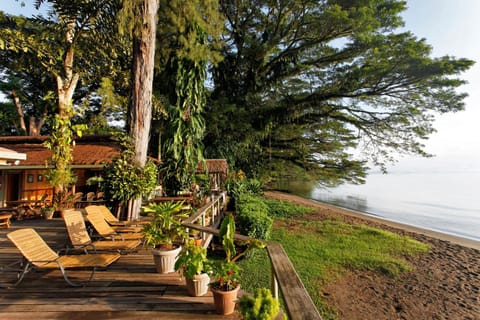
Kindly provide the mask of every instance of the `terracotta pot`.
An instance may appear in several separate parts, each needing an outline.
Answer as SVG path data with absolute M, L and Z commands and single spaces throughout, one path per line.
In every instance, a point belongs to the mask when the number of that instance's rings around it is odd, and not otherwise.
M 152 253 L 157 272 L 163 274 L 167 273 L 176 272 L 174 267 L 177 257 L 180 252 L 182 247 L 180 246 L 172 250 L 166 250 L 152 249 Z
M 205 295 L 208 291 L 208 285 L 210 281 L 210 278 L 207 273 L 203 273 L 199 275 L 196 275 L 192 278 L 186 278 L 186 281 L 187 291 L 189 295 L 197 297 L 197 296 L 201 296 Z
M 240 288 L 239 284 L 234 290 L 228 291 L 223 291 L 219 290 L 211 289 L 213 295 L 215 307 L 217 312 L 222 315 L 228 315 L 233 313 L 235 309 L 235 306 L 237 299 L 238 292 Z
M 202 246 L 203 242 L 203 239 L 201 238 L 197 238 L 199 239 L 194 239 L 194 244 L 197 246 Z

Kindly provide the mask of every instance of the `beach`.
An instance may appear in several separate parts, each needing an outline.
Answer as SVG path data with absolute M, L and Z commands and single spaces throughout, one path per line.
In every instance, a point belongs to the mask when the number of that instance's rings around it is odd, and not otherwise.
M 354 270 L 335 282 L 322 288 L 322 293 L 329 304 L 336 308 L 339 319 L 404 319 L 408 320 L 427 319 L 465 319 L 480 320 L 480 243 L 472 240 L 431 231 L 385 220 L 320 202 L 281 192 L 270 191 L 265 193 L 266 197 L 290 202 L 304 206 L 315 208 L 314 212 L 304 217 L 305 220 L 315 220 L 334 219 L 353 224 L 362 224 L 390 231 L 399 234 L 408 236 L 416 240 L 429 245 L 431 249 L 428 253 L 418 256 L 406 258 L 415 270 L 403 274 L 397 278 L 392 278 L 376 272 Z

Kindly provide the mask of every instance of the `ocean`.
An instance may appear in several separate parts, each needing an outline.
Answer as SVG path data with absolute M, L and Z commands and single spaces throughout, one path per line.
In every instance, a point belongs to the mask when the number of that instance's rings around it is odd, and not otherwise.
M 480 241 L 480 197 L 479 192 L 480 172 L 468 172 L 432 172 L 428 173 L 404 172 L 396 172 L 386 174 L 371 172 L 365 185 L 345 185 L 328 189 L 315 187 L 308 192 L 293 192 L 305 197 L 361 212 L 370 215 L 388 220 L 474 240 Z

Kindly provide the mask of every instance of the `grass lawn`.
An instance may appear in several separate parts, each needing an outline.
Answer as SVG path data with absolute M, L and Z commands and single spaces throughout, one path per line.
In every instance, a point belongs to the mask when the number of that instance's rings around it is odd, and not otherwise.
M 322 300 L 321 289 L 322 285 L 333 281 L 337 277 L 352 269 L 377 271 L 393 277 L 412 269 L 401 256 L 419 254 L 428 251 L 428 246 L 406 237 L 382 230 L 360 225 L 351 225 L 336 221 L 327 220 L 323 221 L 306 222 L 294 218 L 306 211 L 295 208 L 287 212 L 295 212 L 289 217 L 284 213 L 282 218 L 276 218 L 271 240 L 281 243 L 295 267 L 303 282 L 321 314 L 324 319 L 335 319 L 335 312 Z M 250 293 L 260 287 L 270 287 L 270 263 L 265 249 L 242 261 L 241 260 L 242 274 L 242 288 Z M 283 207 L 288 206 L 282 203 Z

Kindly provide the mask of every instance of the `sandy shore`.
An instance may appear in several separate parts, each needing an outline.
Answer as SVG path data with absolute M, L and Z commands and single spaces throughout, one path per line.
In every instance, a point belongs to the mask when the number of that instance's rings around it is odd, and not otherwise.
M 315 208 L 314 212 L 302 219 L 309 220 L 335 219 L 354 224 L 364 224 L 411 237 L 430 246 L 430 252 L 416 257 L 407 257 L 408 262 L 414 267 L 414 271 L 402 275 L 398 278 L 390 278 L 377 272 L 352 270 L 349 274 L 333 283 L 322 288 L 322 293 L 329 304 L 337 310 L 338 318 L 351 320 L 356 319 L 403 319 L 407 320 L 428 319 L 447 319 L 480 320 L 480 242 L 385 220 L 360 213 L 285 193 L 272 191 L 264 193 L 267 197 Z

